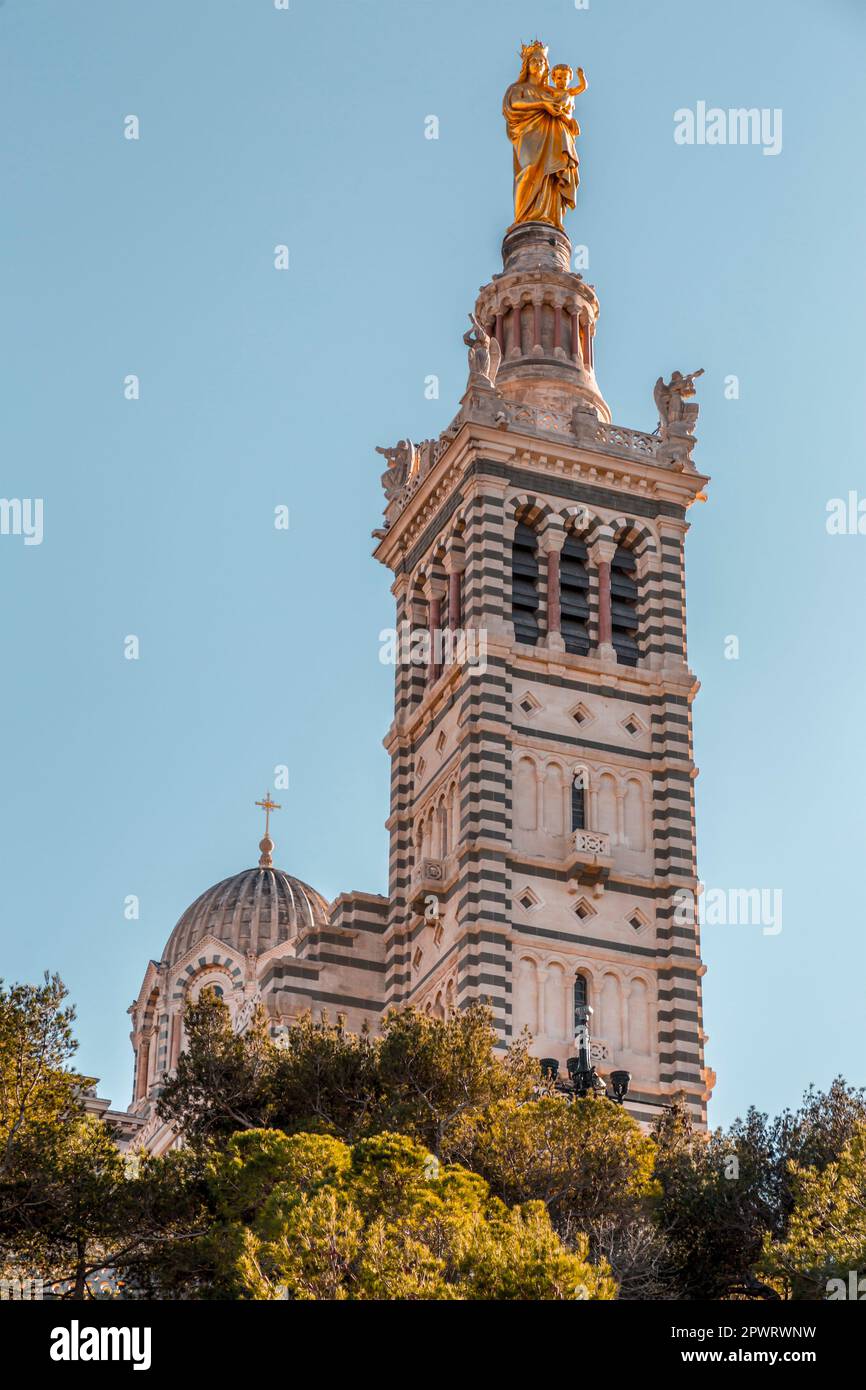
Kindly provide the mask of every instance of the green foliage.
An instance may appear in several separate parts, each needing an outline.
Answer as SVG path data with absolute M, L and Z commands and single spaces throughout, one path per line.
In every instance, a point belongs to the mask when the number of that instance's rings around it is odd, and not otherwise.
M 766 1280 L 781 1298 L 803 1300 L 850 1297 L 852 1272 L 855 1285 L 866 1273 L 866 1121 L 859 1125 L 836 1159 L 822 1168 L 791 1160 L 787 1168 L 794 1202 L 783 1239 L 774 1240 L 766 1234 L 759 1267 Z
M 102 1124 L 89 1122 L 82 1113 L 82 1099 L 90 1081 L 67 1067 L 76 1047 L 72 1030 L 74 1011 L 65 1004 L 67 992 L 59 977 L 46 975 L 41 985 L 0 986 L 0 1267 L 6 1270 L 36 1270 L 47 1284 L 59 1277 L 81 1292 L 91 1249 L 110 1218 L 110 1201 L 116 1175 L 124 1166 L 109 1131 Z
M 410 1134 L 438 1154 L 442 1151 L 447 1134 L 460 1121 L 505 1098 L 528 1100 L 538 1079 L 538 1063 L 528 1052 L 530 1038 L 525 1035 L 501 1054 L 495 1053 L 496 1036 L 489 1007 L 477 1005 L 440 1021 L 411 1009 L 391 1013 L 384 1022 L 383 1036 L 377 1049 L 380 1091 L 379 1126 Z
M 62 1296 L 79 1299 L 96 1296 L 108 1270 L 115 1290 L 121 1283 L 123 1270 L 155 1240 L 163 1240 L 167 1232 L 189 1227 L 195 1204 L 189 1159 L 173 1155 L 170 1162 L 158 1163 L 149 1159 L 131 1165 L 119 1151 L 109 1126 L 84 1112 L 83 1103 L 91 1080 L 68 1068 L 76 1047 L 72 1032 L 74 1012 L 65 1002 L 67 991 L 58 977 L 46 977 L 41 986 L 16 985 L 6 991 L 0 986 L 0 1271 L 26 1271 Z
M 350 1156 L 346 1146 L 329 1136 L 305 1135 L 293 1138 L 274 1130 L 251 1130 L 234 1135 L 224 1151 L 215 1153 L 206 1165 L 205 1178 L 216 1216 L 225 1220 L 249 1220 L 261 1210 L 271 1193 L 278 1185 L 309 1193 L 324 1181 L 338 1181 L 348 1166 Z
M 863 1093 L 837 1079 L 826 1094 L 809 1090 L 797 1112 L 786 1111 L 772 1121 L 752 1108 L 726 1132 L 719 1130 L 708 1136 L 693 1132 L 684 1108 L 674 1105 L 656 1126 L 656 1173 L 662 1189 L 656 1220 L 671 1252 L 673 1276 L 683 1298 L 718 1299 L 731 1297 L 778 1298 L 777 1287 L 762 1278 L 765 1241 L 783 1241 L 796 1203 L 800 1170 L 812 1170 L 818 1175 L 838 1159 L 866 1116 Z
M 178 1059 L 174 1077 L 167 1082 L 159 1101 L 159 1112 L 190 1144 L 220 1142 L 236 1131 L 269 1124 L 274 1110 L 274 1077 L 276 1050 L 268 1034 L 264 1012 L 260 1009 L 245 1032 L 239 1036 L 233 1028 L 227 1007 L 213 990 L 203 990 L 198 1001 L 187 1006 L 184 1019 L 187 1035 L 185 1050 Z
M 507 1202 L 543 1201 L 558 1224 L 581 1228 L 594 1218 L 631 1207 L 653 1193 L 652 1175 L 655 1152 L 652 1142 L 622 1107 L 588 1097 L 574 1102 L 559 1094 L 522 1104 L 505 1099 L 468 1118 L 454 1134 L 449 1147 L 449 1156 L 454 1156 L 485 1177 L 494 1192 Z
M 772 1120 L 752 1109 L 726 1131 L 696 1133 L 682 1104 L 670 1106 L 649 1138 L 621 1107 L 590 1098 L 574 1101 L 541 1085 L 524 1037 L 505 1052 L 497 1049 L 490 1011 L 480 1006 L 439 1021 L 410 1010 L 389 1015 L 375 1039 L 304 1018 L 275 1046 L 262 1012 L 239 1037 L 224 1004 L 207 990 L 187 1012 L 188 1048 L 163 1092 L 159 1110 L 186 1142 L 163 1158 L 120 1154 L 108 1127 L 82 1110 L 87 1080 L 71 1070 L 73 1016 L 61 981 L 47 977 L 41 986 L 0 987 L 0 1266 L 39 1275 L 67 1298 L 91 1297 L 99 1280 L 128 1297 L 289 1299 L 823 1298 L 866 1268 L 866 1099 L 840 1080 Z
M 574 1249 L 588 1248 L 592 1259 L 607 1261 L 619 1286 L 619 1298 L 664 1298 L 667 1252 L 650 1219 L 657 1185 L 653 1180 L 654 1145 L 624 1108 L 588 1097 L 576 1102 L 556 1093 L 525 1103 L 502 1099 L 477 1114 L 467 1115 L 451 1134 L 447 1154 L 485 1177 L 493 1193 L 508 1203 L 543 1202 L 558 1234 Z
M 302 1017 L 276 1046 L 268 1037 L 263 1014 L 244 1035 L 235 1035 L 226 1005 L 205 991 L 197 1004 L 188 1008 L 185 1018 L 188 1042 L 174 1078 L 168 1080 L 159 1101 L 160 1114 L 193 1146 L 224 1142 L 229 1135 L 245 1128 L 267 1126 L 293 1133 L 331 1133 L 349 1142 L 387 1129 L 408 1134 L 438 1153 L 449 1130 L 465 1116 L 506 1097 L 527 1098 L 537 1077 L 537 1063 L 529 1056 L 525 1038 L 501 1054 L 493 1050 L 497 1041 L 489 1008 L 479 1005 L 440 1021 L 408 1009 L 385 1018 L 381 1037 L 355 1036 L 328 1024 Z
M 253 1168 L 258 1178 L 240 1184 L 246 1196 L 257 1189 L 255 1208 L 247 1206 L 244 1225 L 235 1220 L 224 1238 L 213 1240 L 210 1247 L 217 1256 L 209 1294 L 231 1290 L 231 1297 L 260 1299 L 537 1299 L 612 1298 L 616 1288 L 607 1268 L 589 1264 L 585 1247 L 569 1252 L 555 1234 L 541 1202 L 511 1209 L 490 1195 L 485 1180 L 456 1165 L 441 1165 L 427 1149 L 405 1135 L 384 1133 L 349 1146 L 331 1137 L 303 1134 L 282 1137 L 277 1145 L 266 1131 L 234 1137 L 212 1171 L 216 1202 L 226 1211 L 222 1186 L 228 1180 L 232 1193 L 238 1190 L 237 1166 Z
M 147 1287 L 161 1252 L 172 1251 L 169 1265 L 174 1278 L 199 1238 L 212 1228 L 212 1218 L 203 1199 L 204 1187 L 199 1161 L 190 1153 L 178 1152 L 159 1159 L 145 1155 L 138 1157 L 121 1154 L 110 1128 L 97 1117 L 79 1114 L 66 1121 L 57 1142 L 31 1157 L 27 1171 L 0 1182 L 0 1247 L 5 1267 L 38 1275 L 57 1297 L 73 1299 L 114 1296 Z
M 0 980 L 0 1180 L 23 1171 L 32 1155 L 53 1146 L 66 1120 L 78 1111 L 80 1094 L 90 1081 L 66 1069 L 76 1047 L 72 1031 L 74 1009 L 63 1006 L 67 991 L 58 976 L 45 975 L 42 986 L 16 984 L 7 989 Z
M 126 1206 L 126 1166 L 109 1129 L 94 1117 L 77 1116 L 66 1121 L 61 1138 L 30 1163 L 27 1174 L 4 1185 L 0 1229 L 13 1245 L 16 1263 L 37 1270 L 45 1283 L 76 1298 L 85 1298 L 89 1281 L 101 1268 Z

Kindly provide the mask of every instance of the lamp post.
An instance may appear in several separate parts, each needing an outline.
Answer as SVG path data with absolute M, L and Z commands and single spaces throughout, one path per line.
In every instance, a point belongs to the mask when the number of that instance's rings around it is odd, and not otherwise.
M 583 1098 L 589 1095 L 594 1097 L 605 1096 L 614 1103 L 622 1104 L 627 1093 L 631 1078 L 630 1072 L 618 1070 L 611 1073 L 612 1094 L 607 1092 L 603 1081 L 591 1060 L 591 1041 L 590 1022 L 593 1011 L 591 1005 L 583 1004 L 575 1008 L 575 1046 L 577 1055 L 568 1059 L 567 1066 L 575 1097 Z

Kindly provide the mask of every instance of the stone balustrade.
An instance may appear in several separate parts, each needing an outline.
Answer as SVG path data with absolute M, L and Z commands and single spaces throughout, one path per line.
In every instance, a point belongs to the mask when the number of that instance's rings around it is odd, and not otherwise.
M 452 884 L 456 876 L 456 861 L 450 856 L 445 859 L 430 858 L 425 856 L 417 861 L 410 874 L 409 897 L 414 907 L 419 910 L 418 904 L 430 895 L 442 895 Z
M 610 835 L 605 832 L 582 830 L 573 831 L 572 841 L 574 850 L 581 856 L 595 856 L 610 857 L 611 853 Z
M 569 877 L 575 879 L 580 884 L 590 888 L 596 896 L 603 894 L 605 882 L 609 876 L 613 863 L 610 835 L 605 832 L 586 830 L 576 830 L 571 834 L 568 868 Z

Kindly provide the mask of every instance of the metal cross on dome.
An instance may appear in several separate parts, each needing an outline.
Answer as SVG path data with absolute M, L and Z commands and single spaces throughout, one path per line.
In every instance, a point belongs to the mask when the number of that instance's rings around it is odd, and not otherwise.
M 263 800 L 254 803 L 259 807 L 265 810 L 266 815 L 265 836 L 269 836 L 269 815 L 272 810 L 281 809 L 281 804 L 271 801 L 269 791 L 267 791 Z

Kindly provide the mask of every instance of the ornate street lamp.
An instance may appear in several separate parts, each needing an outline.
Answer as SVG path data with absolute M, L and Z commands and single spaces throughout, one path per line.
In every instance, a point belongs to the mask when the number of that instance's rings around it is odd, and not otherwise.
M 605 1096 L 615 1103 L 622 1104 L 627 1093 L 631 1078 L 630 1072 L 622 1070 L 613 1071 L 610 1079 L 614 1094 L 609 1094 L 591 1059 L 591 1043 L 590 1022 L 593 1011 L 591 1005 L 583 1004 L 575 1008 L 575 1044 L 577 1055 L 567 1060 L 567 1069 L 572 1083 L 574 1095 L 581 1098 L 591 1095 L 595 1097 Z
M 631 1079 L 631 1073 L 624 1070 L 614 1070 L 610 1075 L 610 1080 L 613 1091 L 613 1095 L 608 1097 L 619 1104 L 622 1104 L 627 1093 Z

